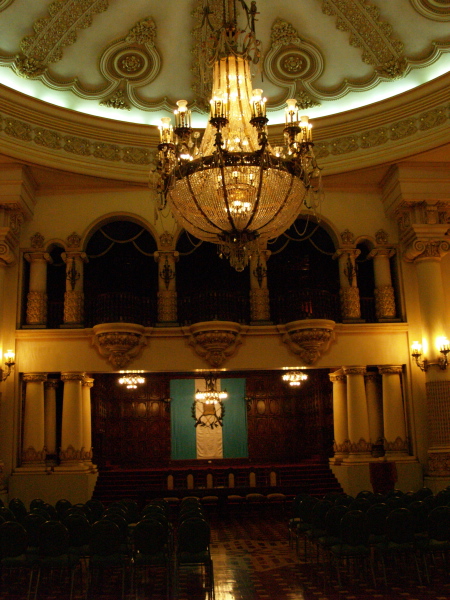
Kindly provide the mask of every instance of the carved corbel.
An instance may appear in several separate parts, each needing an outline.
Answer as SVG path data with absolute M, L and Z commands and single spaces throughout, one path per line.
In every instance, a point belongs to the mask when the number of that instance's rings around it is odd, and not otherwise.
M 224 321 L 210 321 L 208 322 L 202 322 L 191 325 L 188 329 L 189 343 L 194 349 L 197 354 L 206 360 L 210 366 L 216 368 L 221 366 L 227 358 L 231 356 L 236 352 L 237 348 L 242 342 L 241 334 L 242 328 L 240 324 L 234 322 Z
M 100 355 L 108 359 L 115 369 L 122 369 L 126 367 L 130 361 L 138 355 L 147 344 L 146 338 L 144 334 L 145 328 L 141 325 L 130 323 L 104 323 L 93 326 L 94 334 L 91 339 L 91 344 L 96 347 Z
M 332 340 L 334 340 L 334 332 L 335 322 L 330 320 L 320 319 L 310 319 L 291 322 L 279 327 L 282 334 L 282 340 L 294 354 L 299 354 L 305 364 L 310 365 L 316 363 L 323 353 L 327 351 Z

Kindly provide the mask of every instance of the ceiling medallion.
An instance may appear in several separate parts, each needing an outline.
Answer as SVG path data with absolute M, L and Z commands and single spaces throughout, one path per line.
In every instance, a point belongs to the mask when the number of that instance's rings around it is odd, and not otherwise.
M 310 365 L 315 363 L 328 348 L 333 338 L 333 333 L 335 325 L 334 321 L 322 319 L 308 319 L 288 323 L 280 327 L 280 331 L 283 332 L 282 341 L 287 344 L 290 350 L 301 357 L 306 365 Z
M 249 8 L 242 2 L 243 24 L 238 23 L 237 0 L 230 0 L 224 7 L 222 24 L 215 30 L 207 17 L 204 21 L 206 45 L 205 56 L 210 59 L 206 67 L 213 67 L 213 95 L 210 102 L 211 117 L 199 144 L 199 133 L 193 133 L 189 108 L 185 100 L 178 101 L 175 113 L 175 129 L 168 117 L 161 119 L 158 170 L 160 177 L 158 187 L 161 197 L 161 210 L 168 204 L 180 225 L 199 239 L 218 244 L 220 256 L 226 257 L 237 271 L 242 271 L 252 256 L 264 249 L 267 241 L 283 233 L 295 220 L 303 208 L 315 209 L 320 199 L 321 190 L 319 169 L 314 155 L 311 128 L 307 116 L 299 116 L 296 99 L 290 99 L 286 109 L 285 146 L 272 149 L 267 138 L 266 100 L 260 90 L 252 90 L 250 62 L 257 63 L 260 58 L 260 42 L 256 39 L 254 30 L 256 11 L 255 2 Z M 211 10 L 207 4 L 205 15 Z

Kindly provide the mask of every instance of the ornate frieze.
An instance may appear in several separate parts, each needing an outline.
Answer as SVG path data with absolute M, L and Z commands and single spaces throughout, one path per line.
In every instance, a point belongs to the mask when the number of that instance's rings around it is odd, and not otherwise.
M 107 323 L 94 326 L 93 330 L 94 334 L 91 339 L 91 343 L 96 347 L 100 355 L 108 359 L 115 369 L 122 369 L 126 367 L 129 362 L 139 354 L 147 343 L 144 333 L 145 329 L 141 325 L 129 323 Z
M 404 440 L 398 437 L 393 441 L 389 441 L 385 439 L 384 442 L 384 447 L 386 452 L 400 454 L 409 452 L 409 445 L 408 440 Z
M 293 353 L 299 355 L 305 364 L 310 365 L 315 363 L 328 348 L 331 342 L 334 338 L 334 333 L 335 322 L 330 320 L 320 319 L 309 319 L 302 321 L 296 321 L 288 323 L 279 327 L 282 334 L 282 340 L 289 348 Z
M 250 300 L 251 320 L 256 322 L 257 321 L 270 321 L 270 315 L 269 292 L 268 288 L 257 288 L 250 291 Z
M 396 317 L 396 309 L 394 288 L 390 285 L 378 286 L 374 291 L 375 303 L 375 310 L 377 319 L 392 319 Z
M 191 325 L 188 329 L 189 337 L 189 343 L 198 355 L 202 357 L 210 366 L 216 368 L 222 366 L 226 359 L 234 354 L 239 346 L 242 342 L 241 331 L 241 326 L 237 323 L 225 321 L 212 321 L 210 322 L 202 322 Z
M 75 461 L 80 462 L 85 460 L 85 456 L 86 452 L 84 448 L 79 449 L 75 449 L 71 444 L 65 449 L 61 448 L 59 454 L 61 461 Z
M 27 295 L 26 324 L 31 325 L 46 324 L 47 320 L 47 304 L 48 298 L 46 293 L 38 291 L 30 291 Z
M 28 373 L 24 373 L 22 378 L 25 383 L 33 383 L 46 382 L 47 380 L 48 373 L 42 372 L 30 372 Z
M 41 450 L 37 450 L 31 446 L 26 449 L 22 451 L 22 464 L 27 463 L 27 464 L 34 463 L 44 463 L 47 455 L 47 450 L 44 446 Z
M 361 454 L 361 453 L 365 454 L 370 453 L 372 449 L 372 445 L 370 441 L 366 441 L 364 438 L 360 438 L 357 442 L 353 442 L 349 439 L 348 446 L 348 452 L 352 454 Z
M 170 322 L 175 323 L 177 320 L 177 292 L 174 290 L 166 290 L 168 289 L 158 291 L 158 322 L 162 323 L 166 322 Z

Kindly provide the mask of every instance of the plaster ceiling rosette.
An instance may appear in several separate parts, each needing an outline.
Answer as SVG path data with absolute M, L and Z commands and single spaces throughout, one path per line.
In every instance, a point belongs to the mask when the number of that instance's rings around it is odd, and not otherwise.
M 125 368 L 132 359 L 137 357 L 147 343 L 144 333 L 145 329 L 143 326 L 131 323 L 104 323 L 93 326 L 93 335 L 91 339 L 91 344 L 96 347 L 101 356 L 107 359 L 113 366 L 117 370 Z
M 330 320 L 322 319 L 309 319 L 291 322 L 279 327 L 282 334 L 282 340 L 289 348 L 293 353 L 299 355 L 306 365 L 311 365 L 317 362 L 324 352 L 328 350 L 330 344 L 334 339 L 334 334 L 335 322 Z
M 231 356 L 237 351 L 238 346 L 242 343 L 241 332 L 242 328 L 239 323 L 224 321 L 209 321 L 207 322 L 201 322 L 191 325 L 188 329 L 189 343 L 200 357 L 204 358 L 211 367 L 218 368 Z

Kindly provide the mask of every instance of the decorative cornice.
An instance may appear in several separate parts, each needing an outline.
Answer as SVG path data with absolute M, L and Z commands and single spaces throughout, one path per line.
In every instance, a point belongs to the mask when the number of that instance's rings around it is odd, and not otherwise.
M 189 343 L 194 349 L 197 354 L 206 360 L 210 366 L 216 368 L 221 366 L 226 360 L 236 352 L 238 347 L 242 342 L 241 332 L 243 327 L 238 323 L 226 321 L 211 321 L 207 322 L 200 322 L 192 325 L 186 330 L 189 337 Z
M 381 365 L 383 366 L 378 366 L 378 370 L 380 374 L 385 375 L 391 375 L 393 374 L 398 375 L 402 374 L 403 370 L 402 366 L 400 365 Z
M 23 376 L 23 381 L 27 383 L 39 383 L 46 382 L 47 380 L 48 373 L 38 372 L 36 373 L 24 373 Z
M 342 368 L 345 375 L 359 375 L 364 376 L 366 373 L 366 367 L 356 366 L 344 366 Z
M 322 319 L 307 319 L 292 322 L 279 326 L 279 330 L 282 335 L 282 340 L 294 354 L 300 355 L 305 364 L 310 365 L 315 363 L 328 348 L 331 342 L 334 338 L 333 332 L 335 325 L 334 321 Z
M 77 372 L 73 371 L 75 372 L 62 372 L 61 375 L 61 381 L 65 382 L 68 381 L 83 382 L 85 377 L 85 373 L 83 372 Z
M 106 323 L 94 326 L 93 329 L 94 334 L 91 339 L 91 344 L 96 347 L 100 355 L 108 359 L 115 369 L 122 369 L 127 366 L 130 361 L 137 356 L 148 343 L 144 334 L 145 328 L 141 325 L 130 323 Z
M 427 18 L 436 21 L 450 21 L 450 5 L 448 1 L 444 0 L 410 0 L 410 2 L 413 7 L 418 13 Z

